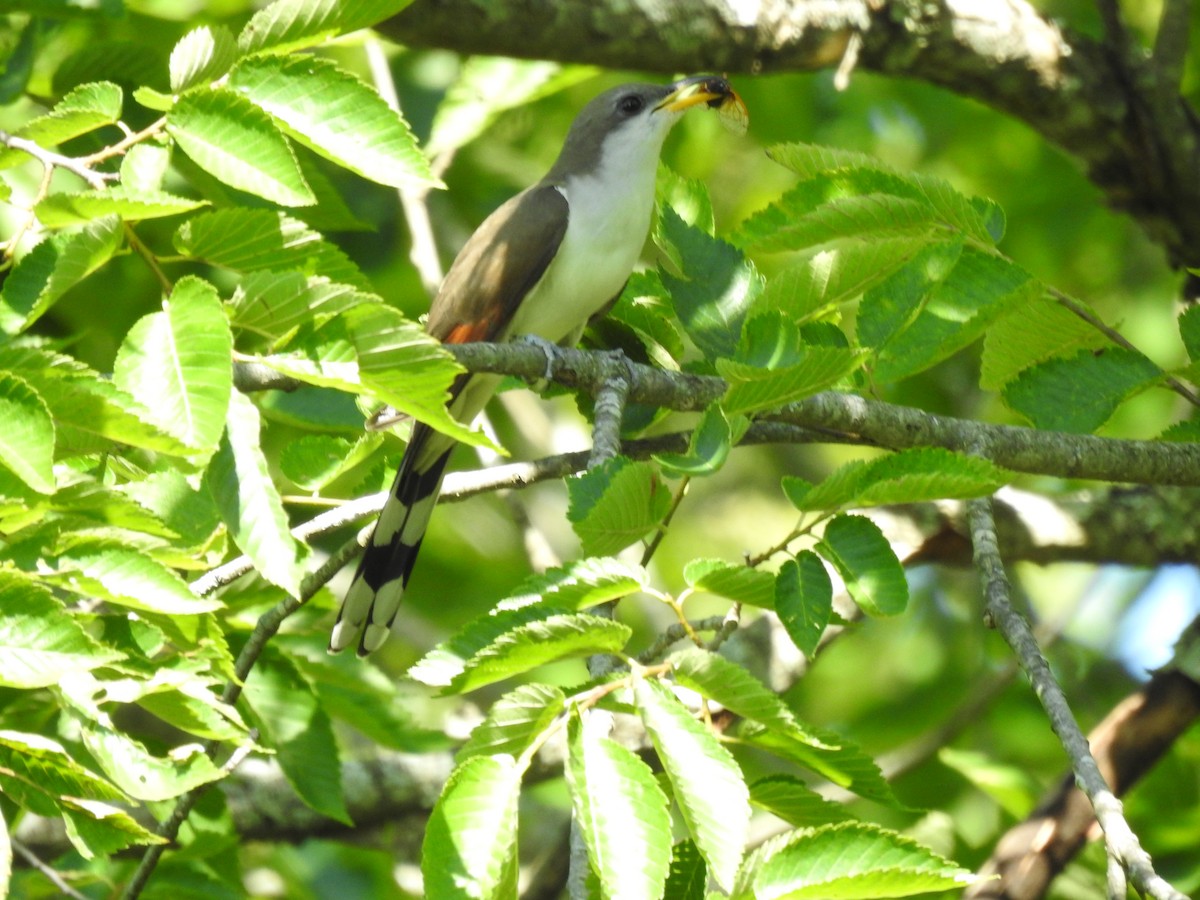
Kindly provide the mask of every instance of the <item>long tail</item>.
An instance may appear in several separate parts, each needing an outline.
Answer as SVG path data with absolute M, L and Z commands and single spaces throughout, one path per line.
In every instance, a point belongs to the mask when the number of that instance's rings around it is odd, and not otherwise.
M 455 442 L 422 424 L 417 424 L 391 490 L 340 610 L 330 639 L 329 652 L 338 652 L 358 640 L 357 654 L 364 657 L 384 643 L 396 616 L 439 493 L 448 458 Z

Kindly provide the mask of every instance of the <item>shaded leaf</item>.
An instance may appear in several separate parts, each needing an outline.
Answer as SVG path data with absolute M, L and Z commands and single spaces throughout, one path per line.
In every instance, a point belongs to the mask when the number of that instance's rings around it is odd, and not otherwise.
M 675 310 L 688 335 L 706 357 L 710 359 L 733 355 L 746 313 L 763 288 L 763 280 L 752 264 L 737 248 L 706 233 L 699 228 L 689 225 L 670 207 L 660 209 L 659 225 L 656 236 L 672 257 L 678 260 L 682 273 L 682 278 L 660 269 L 660 278 L 672 298 Z
M 340 757 L 329 718 L 313 694 L 313 688 L 289 660 L 278 653 L 269 652 L 260 658 L 245 680 L 245 697 L 257 720 L 264 743 L 275 751 L 275 757 L 288 781 L 305 804 L 323 815 L 346 824 L 352 824 L 342 794 Z
M 584 554 L 596 556 L 611 555 L 641 538 L 656 527 L 669 509 L 671 498 L 670 491 L 661 481 L 653 464 L 646 462 L 633 462 L 624 457 L 616 457 L 567 482 L 569 498 L 568 518 L 582 543 Z
M 863 516 L 839 515 L 828 522 L 816 550 L 835 567 L 854 601 L 869 615 L 883 616 L 899 614 L 906 608 L 908 600 L 908 587 L 903 568 L 879 526 Z
M 1158 381 L 1163 371 L 1141 353 L 1111 346 L 1103 351 L 1081 351 L 1070 357 L 1052 359 L 1027 369 L 1005 386 L 1003 396 L 1009 407 L 1025 416 L 1038 428 L 1080 434 L 1091 433 L 1104 424 L 1124 400 Z
M 109 260 L 117 250 L 122 241 L 121 222 L 115 217 L 106 217 L 92 222 L 79 231 L 55 234 L 44 240 L 18 261 L 5 280 L 0 295 L 0 328 L 9 333 L 15 333 L 26 329 L 38 319 L 71 288 Z
M 832 584 L 823 563 L 812 551 L 802 550 L 794 560 L 788 560 L 781 567 L 776 580 L 775 609 L 785 630 L 797 648 L 810 658 L 814 656 L 821 637 L 832 616 Z
M 684 567 L 684 577 L 690 587 L 754 606 L 768 609 L 773 608 L 775 596 L 775 578 L 772 574 L 743 565 L 734 565 L 717 559 L 694 559 Z

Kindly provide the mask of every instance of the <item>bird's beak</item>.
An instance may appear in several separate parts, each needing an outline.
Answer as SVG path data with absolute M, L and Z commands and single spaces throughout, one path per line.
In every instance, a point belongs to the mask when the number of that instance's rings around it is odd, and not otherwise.
M 680 112 L 703 103 L 719 111 L 723 123 L 733 130 L 744 132 L 748 121 L 748 111 L 743 100 L 733 89 L 728 80 L 719 76 L 701 75 L 687 78 L 675 83 L 671 92 L 655 107 L 655 111 Z

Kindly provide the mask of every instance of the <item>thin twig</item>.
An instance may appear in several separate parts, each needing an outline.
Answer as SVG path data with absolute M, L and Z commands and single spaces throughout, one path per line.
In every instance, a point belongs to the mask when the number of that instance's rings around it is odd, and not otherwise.
M 1125 337 L 1102 321 L 1083 304 L 1056 288 L 1050 288 L 1049 293 L 1058 303 L 1104 335 L 1115 344 L 1125 349 L 1141 355 L 1141 351 Z M 1193 406 L 1200 406 L 1200 396 L 1190 387 L 1175 377 L 1169 375 L 1163 380 L 1171 389 Z
M 87 156 L 78 158 L 77 162 L 85 166 L 90 167 L 115 156 L 122 155 L 133 146 L 143 141 L 156 136 L 164 130 L 167 122 L 164 115 L 141 130 L 134 132 L 128 132 L 124 138 L 116 143 Z
M 107 181 L 115 180 L 118 176 L 114 173 L 104 173 L 93 171 L 86 160 L 66 156 L 42 147 L 35 142 L 0 130 L 0 144 L 29 154 L 39 161 L 45 169 L 61 168 L 74 174 L 87 182 L 92 188 L 99 189 L 103 188 Z
M 690 484 L 690 476 L 684 476 L 681 480 L 679 485 L 672 498 L 672 502 L 650 541 L 646 545 L 640 563 L 644 567 L 648 565 L 668 531 L 669 527 L 683 500 Z
M 1188 900 L 1155 872 L 1150 858 L 1125 819 L 1121 802 L 1108 787 L 1090 751 L 1087 740 L 1072 714 L 1064 693 L 1053 674 L 1028 623 L 1012 604 L 1008 579 L 1000 555 L 991 498 L 979 498 L 968 501 L 967 510 L 975 561 L 983 582 L 987 621 L 999 629 L 1029 679 L 1054 731 L 1067 753 L 1078 783 L 1091 802 L 1104 833 L 1109 855 L 1117 859 L 1141 892 L 1159 900 Z
M 66 897 L 76 900 L 89 900 L 86 896 L 76 890 L 62 878 L 60 874 L 44 862 L 21 841 L 15 838 L 11 838 L 12 848 L 32 867 L 44 876 L 58 890 Z
M 126 238 L 130 246 L 146 263 L 158 280 L 165 294 L 170 294 L 173 289 L 173 283 L 167 276 L 159 264 L 154 254 L 138 236 L 131 223 L 124 220 L 123 224 Z

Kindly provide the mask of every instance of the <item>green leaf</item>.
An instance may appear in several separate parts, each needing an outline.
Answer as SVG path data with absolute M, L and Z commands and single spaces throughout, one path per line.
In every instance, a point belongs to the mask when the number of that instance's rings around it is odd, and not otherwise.
M 610 557 L 579 559 L 528 577 L 518 585 L 508 597 L 497 604 L 497 608 L 514 608 L 534 602 L 542 602 L 560 609 L 576 611 L 618 599 L 641 590 L 650 584 L 649 575 L 642 566 L 629 564 Z
M 876 240 L 900 237 L 923 238 L 933 233 L 937 223 L 937 211 L 920 196 L 897 196 L 892 192 L 902 187 L 900 180 L 865 170 L 847 170 L 815 177 L 797 185 L 768 207 L 750 216 L 738 229 L 732 239 L 740 247 L 761 252 L 782 252 L 821 248 L 844 241 Z
M 470 56 L 463 62 L 457 76 L 438 105 L 432 124 L 427 149 L 429 156 L 435 157 L 463 146 L 483 134 L 503 112 L 526 105 L 594 75 L 595 67 L 576 65 L 567 66 L 549 61 L 520 60 L 507 57 Z
M 704 900 L 708 896 L 707 891 L 708 876 L 705 862 L 694 842 L 690 840 L 683 840 L 673 846 L 669 873 L 662 900 Z
M 801 143 L 770 146 L 767 153 L 770 158 L 805 178 L 851 170 L 866 170 L 862 174 L 878 185 L 887 185 L 890 193 L 924 201 L 934 209 L 942 223 L 985 245 L 999 241 L 1004 231 L 1003 211 L 992 201 L 980 198 L 969 198 L 955 190 L 945 180 L 929 175 L 899 171 L 868 155 L 840 149 Z
M 288 136 L 335 163 L 373 181 L 398 188 L 443 186 L 430 170 L 429 164 L 400 113 L 389 106 L 376 92 L 328 60 L 308 55 L 288 58 L 253 57 L 240 61 L 230 75 L 229 88 L 242 94 L 267 113 Z
M 798 323 L 823 316 L 842 304 L 851 301 L 913 259 L 926 243 L 909 236 L 861 243 L 853 243 L 821 251 L 777 273 L 769 280 L 754 306 L 754 312 L 771 310 L 780 312 L 790 320 Z
M 732 355 L 747 311 L 762 291 L 763 280 L 749 260 L 735 247 L 709 235 L 699 228 L 689 225 L 670 206 L 660 209 L 658 238 L 671 256 L 679 261 L 682 278 L 660 269 L 660 279 L 669 292 L 676 311 L 689 337 L 708 359 Z
M 1193 305 L 1188 305 L 1179 316 L 1178 323 L 1181 337 L 1189 358 L 1193 363 L 1200 362 L 1200 311 L 1200 307 Z
M 932 292 L 952 274 L 963 253 L 964 243 L 960 240 L 928 241 L 911 260 L 865 292 L 856 317 L 856 329 L 859 342 L 865 346 L 880 348 L 913 323 Z
M 187 455 L 192 452 L 187 446 L 139 417 L 145 412 L 136 401 L 106 378 L 70 357 L 39 348 L 9 345 L 0 347 L 0 367 L 20 371 L 44 400 L 54 420 L 56 432 L 56 445 L 60 453 L 80 446 L 94 452 L 97 439 L 174 455 Z
M 1075 351 L 1096 349 L 1108 345 L 1108 338 L 1092 325 L 1050 297 L 1039 296 L 1009 311 L 990 326 L 984 337 L 980 374 L 980 387 L 989 391 L 999 391 L 1024 370 L 1055 357 L 1067 356 Z
M 318 491 L 371 456 L 383 443 L 383 435 L 378 433 L 368 433 L 353 441 L 328 435 L 304 435 L 284 447 L 279 458 L 279 467 L 284 476 L 305 490 Z
M 340 759 L 330 720 L 314 696 L 312 685 L 302 676 L 293 663 L 277 652 L 266 652 L 258 661 L 245 680 L 245 697 L 257 721 L 264 743 L 272 749 L 286 778 L 301 799 L 313 810 L 342 823 L 351 824 L 342 793 Z
M 758 780 L 750 785 L 750 797 L 752 804 L 769 812 L 795 827 L 806 827 L 844 821 L 852 817 L 844 806 L 825 799 L 798 779 L 787 775 L 772 775 Z
M 714 653 L 692 647 L 672 654 L 669 658 L 675 681 L 740 716 L 760 722 L 769 728 L 786 734 L 797 740 L 823 746 L 822 742 L 808 734 L 783 701 L 744 668 Z
M 467 661 L 462 672 L 451 681 L 447 688 L 447 693 L 463 693 L 520 674 L 561 659 L 622 651 L 633 631 L 624 624 L 593 615 L 560 613 L 551 615 L 540 621 L 524 623 L 501 635 Z
M 629 329 L 643 346 L 650 362 L 662 368 L 675 370 L 686 351 L 682 331 L 676 318 L 670 298 L 657 271 L 649 270 L 632 274 L 622 294 L 610 312 L 600 324 L 621 325 Z
M 803 549 L 794 560 L 788 560 L 781 566 L 776 583 L 775 609 L 785 630 L 796 646 L 809 658 L 814 657 L 821 637 L 832 616 L 832 584 L 824 565 L 814 552 Z
M 55 443 L 55 430 L 50 411 L 45 402 L 27 381 L 8 371 L 0 371 L 0 421 L 4 421 L 4 427 L 0 429 L 0 462 L 27 485 L 42 494 L 51 494 L 57 489 L 53 467 Z
M 13 267 L 0 290 L 0 328 L 9 333 L 16 333 L 29 327 L 71 288 L 109 260 L 120 246 L 122 239 L 121 222 L 115 217 L 104 217 L 75 232 L 55 234 L 38 244 Z
M 59 572 L 53 579 L 75 592 L 100 598 L 123 607 L 170 616 L 196 615 L 220 609 L 223 605 L 220 600 L 197 597 L 176 573 L 151 557 L 135 549 L 81 541 L 62 553 L 59 559 Z
M 253 15 L 238 37 L 238 47 L 244 55 L 267 51 L 277 54 L 282 54 L 325 41 L 336 36 L 372 26 L 397 14 L 409 5 L 413 0 L 361 0 L 348 4 L 334 0 L 277 0 Z
M 62 811 L 68 839 L 86 860 L 106 856 L 135 845 L 164 844 L 168 841 L 143 827 L 126 812 L 118 807 L 99 802 L 63 797 L 61 803 Z
M 281 271 L 263 270 L 248 273 L 238 285 L 230 302 L 233 326 L 255 334 L 275 344 L 289 337 L 302 325 L 309 322 L 319 326 L 329 319 L 360 303 L 378 302 L 378 298 L 346 284 L 340 284 L 323 277 L 306 276 L 297 271 Z
M 903 809 L 876 763 L 851 741 L 836 733 L 818 728 L 809 723 L 805 723 L 805 730 L 820 743 L 800 741 L 780 731 L 772 731 L 757 723 L 748 721 L 737 724 L 736 737 L 747 745 L 767 751 L 783 759 L 795 762 L 812 770 L 831 782 L 862 797 L 899 809 Z
M 136 221 L 182 214 L 207 205 L 206 201 L 183 198 L 158 190 L 133 189 L 120 185 L 99 190 L 51 194 L 35 207 L 35 213 L 46 227 L 59 227 L 90 222 L 103 216 L 114 215 L 126 221 Z
M 82 726 L 83 745 L 111 781 L 132 798 L 143 801 L 160 801 L 172 799 L 205 784 L 221 779 L 224 775 L 198 744 L 177 748 L 168 759 L 152 755 L 143 744 L 111 729 L 94 723 L 84 722 Z
M 985 753 L 942 747 L 937 754 L 938 761 L 960 774 L 978 789 L 989 796 L 1009 815 L 1018 820 L 1026 818 L 1034 808 L 1043 790 L 1034 777 L 1027 771 L 1015 765 L 1002 763 Z
M 129 332 L 118 352 L 113 371 L 114 382 L 144 406 L 144 418 L 202 454 L 214 451 L 223 429 L 232 390 L 232 335 L 216 289 L 208 282 L 187 275 L 175 284 L 163 311 L 142 317 Z
M 584 554 L 591 556 L 611 555 L 633 543 L 655 528 L 666 514 L 671 502 L 670 491 L 661 481 L 654 464 L 646 462 L 633 462 L 624 457 L 615 457 L 567 482 L 569 499 L 568 518 L 581 541 Z
M 829 826 L 798 833 L 785 847 L 769 857 L 753 877 L 755 900 L 773 900 L 777 898 L 825 900 L 877 900 L 960 888 L 975 881 L 974 875 L 909 839 L 875 825 L 854 822 Z
M 258 411 L 251 401 L 239 392 L 233 391 L 228 410 L 225 432 L 204 476 L 204 480 L 235 543 L 253 562 L 256 570 L 268 581 L 284 589 L 294 596 L 298 595 L 308 550 L 291 535 L 288 520 L 260 445 L 260 419 Z
M 285 206 L 307 206 L 317 201 L 305 180 L 291 148 L 268 116 L 244 97 L 230 90 L 197 90 L 183 95 L 167 114 L 167 131 L 185 153 L 206 172 L 228 185 Z
M 715 234 L 715 222 L 712 204 L 707 188 L 702 180 L 683 177 L 660 161 L 656 181 L 656 205 L 659 209 L 670 208 L 688 225 L 697 228 L 710 236 Z M 660 223 L 656 221 L 655 241 L 670 252 L 673 248 L 672 241 L 665 235 L 657 233 Z M 679 267 L 681 262 L 677 255 L 672 255 L 672 263 Z
M 768 368 L 722 359 L 716 361 L 717 372 L 730 384 L 720 405 L 730 414 L 746 414 L 779 408 L 830 387 L 860 368 L 867 358 L 867 353 L 861 349 L 818 346 L 800 348 L 798 362 Z
M 211 83 L 227 73 L 237 58 L 237 47 L 231 32 L 222 25 L 196 27 L 178 41 L 171 53 L 169 66 L 171 91 L 177 94 L 194 87 Z
M 748 424 L 745 419 L 735 419 L 738 435 L 734 435 L 730 422 L 721 406 L 713 405 L 706 409 L 691 435 L 687 452 L 683 454 L 657 454 L 652 458 L 671 476 L 704 476 L 714 474 L 723 466 L 733 445 L 745 431 Z
M 876 378 L 885 383 L 908 377 L 949 357 L 978 339 L 988 326 L 1004 313 L 1034 301 L 1044 291 L 1041 283 L 1014 264 L 1000 257 L 966 247 L 951 272 L 920 299 L 920 308 L 905 329 L 889 336 L 882 347 L 874 372 Z M 868 307 L 876 298 L 874 292 L 869 292 L 863 303 Z
M 820 511 L 901 503 L 914 503 L 953 498 L 970 498 L 992 494 L 1011 479 L 1011 474 L 980 457 L 967 456 L 941 448 L 916 448 L 900 451 L 869 461 L 853 461 L 842 466 L 817 485 L 798 491 L 798 479 L 784 477 L 784 490 L 800 511 Z
M 608 738 L 596 735 L 575 712 L 569 724 L 569 749 L 565 774 L 571 795 L 575 824 L 583 838 L 591 865 L 598 875 L 605 897 L 656 899 L 662 895 L 669 870 L 671 841 L 671 822 L 667 800 L 648 765 L 633 753 Z
M 523 771 L 510 756 L 471 756 L 456 768 L 448 780 L 429 818 L 422 848 L 422 870 L 426 895 L 432 898 L 501 898 L 500 888 L 506 870 L 514 865 L 517 833 L 517 805 Z
M 53 147 L 66 141 L 115 122 L 120 118 L 124 94 L 119 86 L 110 82 L 102 81 L 82 84 L 72 89 L 46 114 L 29 120 L 16 131 L 18 135 L 45 148 Z M 3 151 L 0 165 L 7 163 L 8 151 Z
M 896 615 L 905 610 L 908 600 L 908 587 L 903 568 L 883 533 L 875 523 L 863 516 L 839 515 L 828 521 L 816 550 L 835 567 L 854 601 L 869 615 L 880 616 Z
M 457 759 L 461 762 L 472 756 L 508 756 L 519 758 L 538 742 L 566 708 L 566 697 L 559 688 L 540 684 L 525 684 L 506 694 L 493 703 L 483 721 L 473 729 L 470 736 L 458 752 Z
M 235 208 L 197 215 L 181 225 L 175 236 L 175 246 L 181 254 L 239 271 L 277 271 L 294 270 L 310 276 L 321 276 L 363 291 L 371 290 L 368 280 L 346 254 L 300 221 L 270 210 Z
M 688 585 L 695 590 L 704 591 L 757 607 L 770 609 L 774 607 L 775 587 L 775 577 L 769 573 L 743 565 L 733 565 L 718 559 L 694 559 L 684 567 L 684 577 Z
M 0 788 L 8 798 L 22 807 L 43 816 L 52 817 L 59 813 L 61 798 L 100 800 L 126 800 L 120 791 L 106 780 L 86 769 L 74 760 L 59 743 L 41 735 L 0 729 Z
M 1105 423 L 1124 400 L 1158 381 L 1163 375 L 1162 370 L 1140 353 L 1116 346 L 1100 351 L 1081 351 L 1070 357 L 1052 359 L 1026 370 L 1006 385 L 1002 395 L 1009 407 L 1027 417 L 1037 428 L 1081 434 L 1092 433 Z
M 750 815 L 748 791 L 736 762 L 705 725 L 695 719 L 667 687 L 657 681 L 642 678 L 635 681 L 634 692 L 638 713 L 645 724 L 673 788 L 673 793 L 691 835 L 708 864 L 712 878 L 727 890 L 733 883 L 747 838 Z
M 358 361 L 358 370 L 363 386 L 382 401 L 448 435 L 468 444 L 490 446 L 488 439 L 450 416 L 445 407 L 451 384 L 465 370 L 421 326 L 405 318 L 396 310 L 381 304 L 361 304 L 347 311 L 340 318 L 348 327 Z
M 47 589 L 27 576 L 10 569 L 0 569 L 0 686 L 25 689 L 52 686 L 71 673 L 95 669 L 123 658 L 119 652 L 95 642 L 84 630 L 76 618 L 68 614 Z
M 596 653 L 614 653 L 623 649 L 632 632 L 626 625 L 593 615 L 572 613 L 542 605 L 500 611 L 474 621 L 458 634 L 435 648 L 409 670 L 409 676 L 430 686 L 445 686 L 447 692 L 462 693 L 560 659 Z

